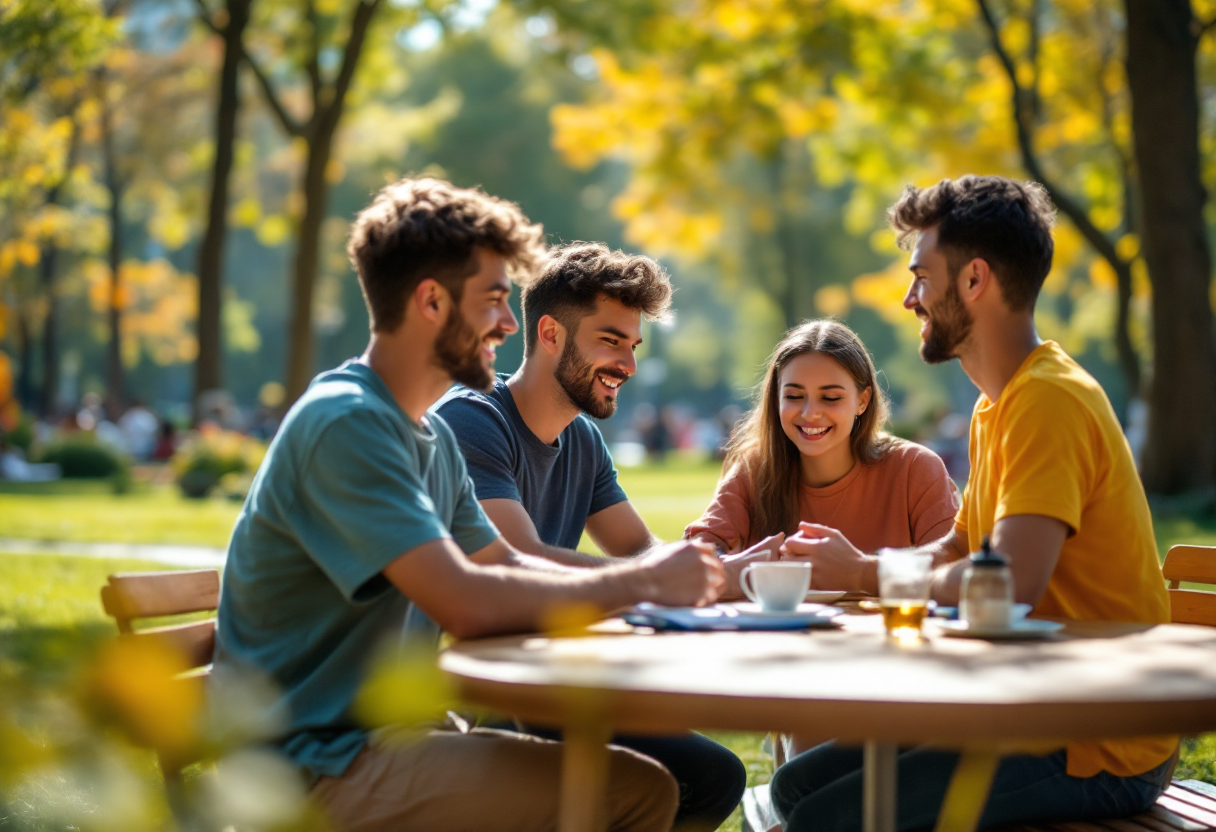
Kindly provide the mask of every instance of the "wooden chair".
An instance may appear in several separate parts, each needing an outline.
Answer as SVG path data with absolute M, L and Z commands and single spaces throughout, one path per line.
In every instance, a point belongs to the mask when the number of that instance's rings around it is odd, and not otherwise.
M 1004 832 L 1216 832 L 1216 786 L 1194 780 L 1179 781 L 1175 779 L 1150 811 L 1133 817 L 1095 822 L 1078 822 L 1054 824 L 1022 825 L 1007 828 Z M 1168 551 L 1162 570 L 1168 585 L 1172 623 L 1216 626 L 1216 592 L 1181 588 L 1182 582 L 1216 585 L 1216 546 L 1176 545 Z M 744 832 L 765 832 L 779 823 L 773 810 L 767 784 L 746 790 L 742 804 Z
M 176 649 L 185 659 L 190 670 L 179 677 L 183 684 L 201 684 L 210 673 L 215 643 L 216 621 L 214 617 L 186 623 L 136 629 L 132 624 L 142 619 L 157 618 L 203 612 L 214 612 L 218 606 L 221 578 L 217 569 L 206 570 L 121 573 L 109 575 L 107 584 L 100 589 L 104 611 L 115 620 L 121 638 L 140 639 L 159 639 Z M 186 817 L 182 787 L 182 768 L 192 760 L 168 759 L 158 752 L 158 758 L 170 807 L 179 820 Z
M 1181 588 L 1181 582 L 1216 585 L 1216 546 L 1175 545 L 1169 549 L 1162 568 L 1164 576 L 1167 581 L 1171 607 L 1171 622 L 1216 626 L 1216 592 Z

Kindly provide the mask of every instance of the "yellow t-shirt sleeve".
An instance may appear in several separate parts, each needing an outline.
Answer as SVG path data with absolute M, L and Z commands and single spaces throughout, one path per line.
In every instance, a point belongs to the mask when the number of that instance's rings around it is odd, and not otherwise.
M 1096 469 L 1095 452 L 1100 445 L 1090 413 L 1079 400 L 1053 384 L 1031 382 L 1016 392 L 1007 403 L 1003 413 L 999 444 L 1001 471 L 994 523 L 1005 517 L 1020 515 L 1042 515 L 1065 522 L 1074 534 L 1078 531 L 1088 495 L 1092 494 Z

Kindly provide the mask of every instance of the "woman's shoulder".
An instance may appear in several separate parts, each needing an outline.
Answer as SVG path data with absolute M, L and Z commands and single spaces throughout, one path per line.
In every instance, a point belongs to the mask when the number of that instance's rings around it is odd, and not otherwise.
M 882 455 L 877 464 L 891 468 L 909 469 L 915 475 L 946 475 L 945 465 L 939 455 L 929 448 L 912 441 L 889 435 L 886 440 Z

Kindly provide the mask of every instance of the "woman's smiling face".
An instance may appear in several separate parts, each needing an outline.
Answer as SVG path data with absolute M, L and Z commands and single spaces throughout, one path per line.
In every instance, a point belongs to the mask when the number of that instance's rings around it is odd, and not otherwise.
M 785 434 L 804 456 L 842 461 L 846 457 L 852 461 L 850 438 L 855 419 L 868 405 L 873 392 L 868 388 L 859 392 L 850 374 L 831 357 L 818 353 L 805 353 L 792 358 L 781 371 L 779 376 L 780 420 Z

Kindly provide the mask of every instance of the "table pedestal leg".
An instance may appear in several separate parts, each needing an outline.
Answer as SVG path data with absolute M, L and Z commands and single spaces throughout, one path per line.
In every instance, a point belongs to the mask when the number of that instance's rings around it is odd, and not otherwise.
M 897 766 L 898 748 L 896 744 L 873 741 L 867 741 L 864 746 L 863 795 L 863 832 L 894 832 L 896 825 Z
M 1000 758 L 999 754 L 990 750 L 966 750 L 961 755 L 940 811 L 935 832 L 974 832 L 978 825 L 989 794 Z
M 567 727 L 564 731 L 564 745 L 559 802 L 558 832 L 604 832 L 607 827 L 606 801 L 609 763 L 608 742 L 612 733 L 606 725 L 585 723 Z

